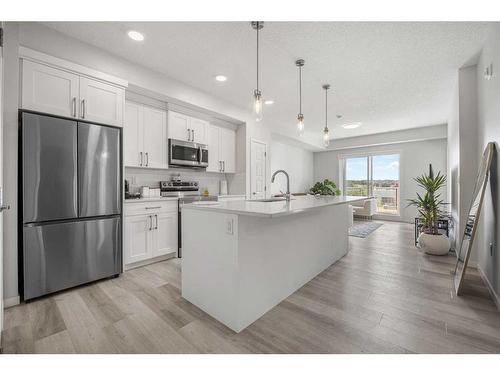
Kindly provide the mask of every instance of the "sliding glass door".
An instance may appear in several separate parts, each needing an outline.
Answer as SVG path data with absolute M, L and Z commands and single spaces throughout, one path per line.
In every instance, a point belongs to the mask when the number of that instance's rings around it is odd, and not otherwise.
M 343 158 L 343 185 L 344 195 L 361 196 L 373 196 L 377 200 L 377 214 L 398 215 L 400 207 L 400 187 L 399 166 L 400 154 L 376 154 L 372 155 L 347 157 Z

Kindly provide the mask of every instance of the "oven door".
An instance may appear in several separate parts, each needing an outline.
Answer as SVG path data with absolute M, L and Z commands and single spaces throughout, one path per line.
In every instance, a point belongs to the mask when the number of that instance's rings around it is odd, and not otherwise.
M 190 142 L 186 142 L 177 140 L 169 139 L 169 165 L 173 166 L 196 167 L 203 167 L 200 162 L 201 157 L 200 152 L 200 147 L 206 147 L 206 146 Z

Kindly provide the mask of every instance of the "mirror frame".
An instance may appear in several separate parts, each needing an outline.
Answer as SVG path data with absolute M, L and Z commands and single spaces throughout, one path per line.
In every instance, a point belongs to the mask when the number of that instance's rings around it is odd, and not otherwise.
M 495 143 L 489 142 L 486 147 L 482 157 L 480 167 L 476 178 L 476 182 L 470 207 L 466 218 L 468 220 L 477 197 L 479 196 L 479 201 L 475 217 L 476 218 L 473 224 L 468 245 L 463 260 L 463 267 L 459 271 L 459 266 L 462 261 L 460 258 L 462 254 L 462 248 L 467 235 L 467 225 L 465 226 L 464 231 L 457 256 L 457 262 L 455 266 L 453 282 L 456 295 L 459 295 L 463 287 L 463 283 L 471 252 L 481 212 L 486 188 L 490 173 L 491 163 L 495 149 Z M 483 180 L 479 181 L 484 166 L 485 172 Z

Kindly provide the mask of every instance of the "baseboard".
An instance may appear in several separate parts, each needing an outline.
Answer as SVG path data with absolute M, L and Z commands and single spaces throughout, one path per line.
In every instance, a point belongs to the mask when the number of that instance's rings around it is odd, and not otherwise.
M 497 295 L 490 282 L 486 276 L 484 272 L 478 264 L 477 266 L 477 270 L 478 270 L 481 277 L 485 284 L 486 284 L 490 294 L 498 310 L 500 311 L 500 299 L 498 295 Z
M 177 255 L 178 254 L 175 252 L 168 254 L 154 258 L 149 259 L 125 265 L 124 266 L 124 271 L 127 271 L 136 268 L 144 266 L 155 263 L 173 258 L 177 256 Z
M 7 308 L 20 304 L 20 298 L 19 296 L 15 296 L 10 298 L 4 299 L 4 308 Z

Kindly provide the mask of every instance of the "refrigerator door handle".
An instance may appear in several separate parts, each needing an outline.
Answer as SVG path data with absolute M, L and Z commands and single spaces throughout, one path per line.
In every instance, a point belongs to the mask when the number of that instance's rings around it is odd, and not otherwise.
M 10 205 L 4 205 L 3 198 L 3 188 L 0 187 L 0 212 L 4 212 L 2 211 L 10 209 Z
M 85 115 L 86 109 L 85 99 L 82 99 L 82 111 L 81 118 L 84 119 L 85 119 Z

